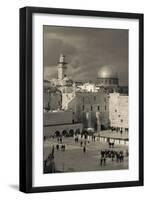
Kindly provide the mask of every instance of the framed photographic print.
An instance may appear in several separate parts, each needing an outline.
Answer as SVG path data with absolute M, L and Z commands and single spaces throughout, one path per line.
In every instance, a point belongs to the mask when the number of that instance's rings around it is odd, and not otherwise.
M 74 190 L 138 186 L 143 186 L 143 14 L 96 11 L 30 7 L 20 8 L 20 191 L 29 193 L 34 192 L 45 192 L 69 190 Z

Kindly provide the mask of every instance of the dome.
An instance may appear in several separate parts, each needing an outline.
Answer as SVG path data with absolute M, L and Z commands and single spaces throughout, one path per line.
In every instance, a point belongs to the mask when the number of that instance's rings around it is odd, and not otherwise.
M 113 67 L 108 65 L 109 66 L 102 66 L 98 71 L 98 77 L 103 78 L 117 78 L 117 76 L 116 71 L 115 73 Z

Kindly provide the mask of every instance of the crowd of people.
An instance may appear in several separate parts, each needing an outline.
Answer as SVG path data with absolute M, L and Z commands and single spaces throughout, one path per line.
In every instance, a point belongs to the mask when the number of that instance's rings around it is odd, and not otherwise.
M 100 163 L 101 167 L 102 165 L 106 165 L 106 161 L 107 159 L 111 159 L 111 161 L 112 161 L 121 162 L 119 163 L 124 162 L 124 156 L 128 157 L 128 151 L 126 151 L 126 155 L 125 156 L 124 151 L 120 150 L 122 151 L 111 150 L 109 149 L 107 150 L 101 150 Z
M 56 148 L 57 152 L 59 150 L 65 151 L 66 147 L 66 145 L 64 144 L 56 144 Z

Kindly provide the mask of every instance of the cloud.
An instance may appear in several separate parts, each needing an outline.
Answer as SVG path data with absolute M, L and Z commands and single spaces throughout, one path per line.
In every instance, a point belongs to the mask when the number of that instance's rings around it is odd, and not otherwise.
M 43 55 L 44 59 L 44 68 L 48 69 L 45 75 L 50 78 L 57 77 L 57 64 L 59 59 L 59 55 L 62 53 L 66 55 L 66 60 L 68 63 L 68 75 L 72 77 L 75 80 L 96 80 L 98 71 L 104 66 L 109 66 L 109 70 L 115 74 L 117 73 L 121 83 L 127 86 L 128 82 L 128 30 L 110 29 L 102 29 L 84 28 L 64 27 L 44 26 L 44 41 L 43 46 L 44 44 L 43 50 L 44 49 Z
M 45 66 L 44 69 L 44 78 L 45 80 L 49 80 L 54 77 L 55 78 L 57 78 L 57 66 L 51 66 L 53 67 L 49 66 Z

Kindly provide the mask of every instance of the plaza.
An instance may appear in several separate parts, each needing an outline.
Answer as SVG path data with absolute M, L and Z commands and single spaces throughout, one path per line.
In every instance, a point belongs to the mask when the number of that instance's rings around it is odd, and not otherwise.
M 109 170 L 113 170 L 128 169 L 128 157 L 127 153 L 128 151 L 128 147 L 127 145 L 115 144 L 113 148 L 110 148 L 107 142 L 99 141 L 99 137 L 96 137 L 95 141 L 90 139 L 89 141 L 90 142 L 86 141 L 86 146 L 85 153 L 83 150 L 85 140 L 84 142 L 83 140 L 83 144 L 81 147 L 81 139 L 79 138 L 78 142 L 75 142 L 75 138 L 73 137 L 63 137 L 62 139 L 62 143 L 59 142 L 56 137 L 54 138 L 51 137 L 44 142 L 44 153 L 43 157 L 44 161 L 48 158 L 49 155 L 52 151 L 54 148 L 54 160 L 56 172 L 73 172 L 90 171 Z M 123 162 L 117 161 L 114 158 L 113 160 L 109 157 L 106 158 L 105 164 L 101 164 L 101 151 L 113 151 L 118 152 L 123 151 L 124 157 Z M 62 150 L 60 146 L 65 145 L 65 151 Z M 57 144 L 59 145 L 59 150 L 55 149 Z

